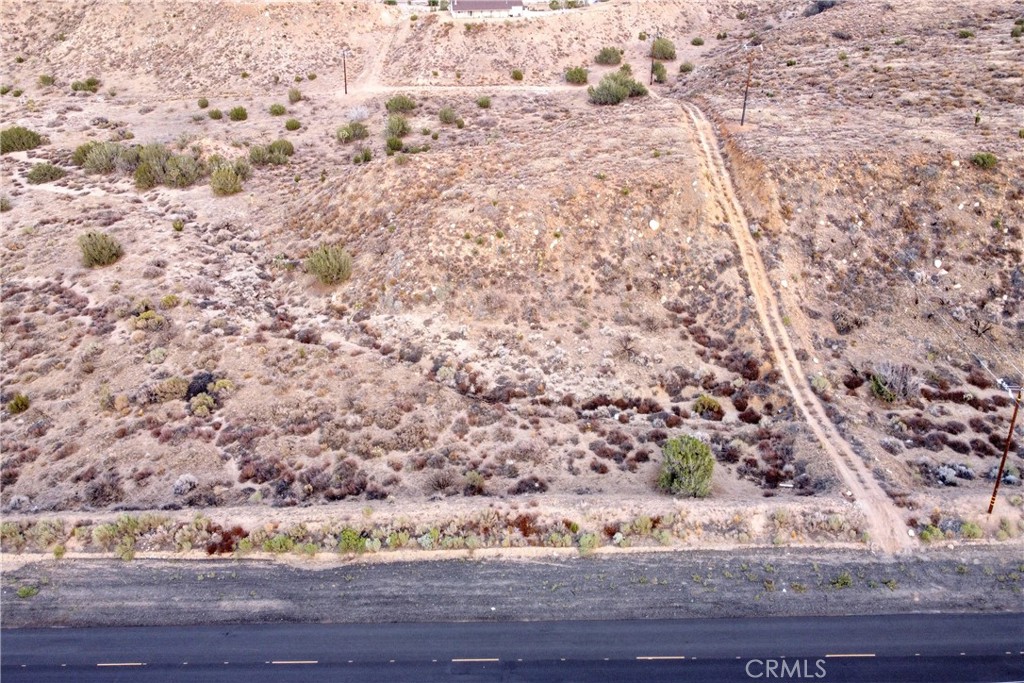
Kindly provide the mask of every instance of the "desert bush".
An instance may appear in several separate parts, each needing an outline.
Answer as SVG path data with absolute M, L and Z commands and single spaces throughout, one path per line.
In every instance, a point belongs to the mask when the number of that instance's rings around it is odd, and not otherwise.
M 14 395 L 7 403 L 6 407 L 10 414 L 18 414 L 26 411 L 30 406 L 31 402 L 27 395 L 19 392 Z
M 588 70 L 581 66 L 576 67 L 572 67 L 567 70 L 565 74 L 565 78 L 568 83 L 580 85 L 588 83 Z
M 0 130 L 0 154 L 11 152 L 31 150 L 41 145 L 43 141 L 42 136 L 31 130 L 21 126 L 15 126 Z
M 667 80 L 667 72 L 663 63 L 659 62 L 655 62 L 652 69 L 654 80 L 659 83 L 665 83 Z
M 213 120 L 218 120 L 222 119 L 223 115 L 220 109 L 211 109 L 208 113 L 209 118 Z
M 189 155 L 169 155 L 163 166 L 162 184 L 176 188 L 186 188 L 197 182 L 203 176 L 204 170 L 202 164 L 196 159 Z
M 406 113 L 416 109 L 415 101 L 410 97 L 403 94 L 399 94 L 389 99 L 385 105 L 387 112 L 392 113 Z
M 624 66 L 618 71 L 604 76 L 597 87 L 592 86 L 588 88 L 588 96 L 591 103 L 602 105 L 613 105 L 618 104 L 628 98 L 647 95 L 646 87 L 631 77 L 631 70 Z
M 401 150 L 403 146 L 402 140 L 397 137 L 389 137 L 386 141 L 386 148 L 389 154 L 396 152 Z
M 998 159 L 994 154 L 986 152 L 982 152 L 974 155 L 971 159 L 972 164 L 983 169 L 990 169 L 995 167 L 998 163 Z
M 0 195 L 0 213 L 6 212 L 12 210 L 12 204 L 9 197 L 6 195 Z
M 620 49 L 613 47 L 606 47 L 601 49 L 595 59 L 595 63 L 602 65 L 617 65 L 621 62 L 622 56 L 622 52 Z
M 262 166 L 268 163 L 269 161 L 270 152 L 266 146 L 258 145 L 253 145 L 249 151 L 249 159 L 252 164 L 256 166 Z
M 476 103 L 478 107 L 483 109 L 487 109 L 491 107 L 491 98 L 488 96 L 482 96 L 476 99 Z
M 207 98 L 202 97 L 198 99 L 197 105 L 201 109 L 205 109 L 209 106 L 209 102 Z
M 388 117 L 385 127 L 385 133 L 387 137 L 395 137 L 400 138 L 406 135 L 410 132 L 410 127 L 406 118 L 400 114 L 393 114 Z
M 702 393 L 695 401 L 693 405 L 693 412 L 705 419 L 717 420 L 721 420 L 724 412 L 718 401 L 712 397 Z
M 57 180 L 64 177 L 66 173 L 62 168 L 49 163 L 40 163 L 33 166 L 27 174 L 27 181 L 31 184 L 40 184 Z
M 681 64 L 679 70 L 680 73 L 691 73 L 694 69 L 694 64 L 688 61 Z
M 87 151 L 82 167 L 89 173 L 97 173 L 104 174 L 114 172 L 117 168 L 117 164 L 124 148 L 120 144 L 113 142 L 102 142 L 93 144 Z
M 228 115 L 230 120 L 235 121 L 243 121 L 247 119 L 247 111 L 245 107 L 241 106 L 237 106 L 228 111 Z
M 123 253 L 121 246 L 115 239 L 105 233 L 93 231 L 89 231 L 81 235 L 78 240 L 82 255 L 83 266 L 90 268 L 107 266 L 117 261 Z
M 357 121 L 350 121 L 349 123 L 338 128 L 336 135 L 339 142 L 345 143 L 365 139 L 369 137 L 369 130 L 365 125 Z
M 958 38 L 966 40 L 974 37 L 975 35 L 971 30 L 965 29 L 960 29 L 957 34 Z
M 48 87 L 54 85 L 55 81 L 53 76 L 44 74 L 38 77 L 38 82 L 40 86 L 44 87 Z
M 288 94 L 288 99 L 291 104 L 296 104 L 304 98 L 303 97 L 299 89 L 293 87 L 289 89 Z
M 278 154 L 287 157 L 291 157 L 294 153 L 294 145 L 286 139 L 281 138 L 269 144 L 268 150 L 271 156 Z
M 224 165 L 214 170 L 210 177 L 210 185 L 215 195 L 220 196 L 225 196 L 237 193 L 242 190 L 242 180 L 234 168 L 230 166 Z
M 702 37 L 694 37 L 691 41 L 691 45 L 696 46 L 702 46 L 706 43 Z
M 289 131 L 293 131 L 297 130 L 301 127 L 301 123 L 296 119 L 292 118 L 292 119 L 287 120 L 285 124 L 285 128 Z
M 438 115 L 441 122 L 449 125 L 454 124 L 458 118 L 456 111 L 451 106 L 446 106 L 441 108 Z
M 666 38 L 656 38 L 653 42 L 649 56 L 654 59 L 670 61 L 676 59 L 676 49 L 673 42 Z
M 1024 26 L 1019 25 L 1015 25 L 1011 30 L 1011 37 L 1016 39 L 1021 38 L 1024 34 Z
M 889 403 L 899 400 L 905 401 L 920 395 L 920 379 L 909 365 L 896 365 L 886 362 L 882 362 L 870 377 L 870 385 L 872 393 L 880 400 Z
M 345 249 L 338 245 L 321 244 L 309 254 L 305 261 L 306 270 L 317 278 L 322 284 L 329 285 L 339 284 L 348 280 L 352 271 L 352 262 L 351 257 Z
M 658 480 L 658 485 L 663 491 L 676 495 L 684 495 L 694 497 L 705 497 L 710 494 L 712 476 L 714 464 L 714 458 L 708 445 L 696 437 L 685 435 L 667 440 L 664 446 L 662 470 Z
M 983 531 L 978 524 L 971 522 L 964 522 L 961 528 L 961 535 L 967 539 L 979 539 L 983 537 Z
M 84 166 L 88 154 L 98 143 L 94 141 L 90 141 L 78 146 L 72 154 L 72 162 L 76 165 L 80 167 Z
M 851 576 L 848 571 L 843 571 L 829 583 L 836 589 L 845 589 L 853 586 L 853 581 Z
M 286 114 L 286 109 L 284 105 L 278 103 L 274 103 L 269 108 L 269 113 L 274 116 L 278 116 Z
M 82 81 L 74 81 L 71 86 L 72 90 L 77 92 L 81 91 L 86 92 L 96 93 L 101 85 L 101 81 L 94 77 L 90 77 Z
M 518 69 L 512 69 L 511 76 L 514 81 L 522 81 L 524 77 L 522 70 Z

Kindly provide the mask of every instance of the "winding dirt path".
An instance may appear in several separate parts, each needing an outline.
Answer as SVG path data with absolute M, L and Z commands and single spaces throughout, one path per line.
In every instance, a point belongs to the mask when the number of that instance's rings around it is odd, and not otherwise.
M 906 551 L 911 548 L 910 538 L 904 534 L 904 522 L 865 464 L 838 432 L 810 387 L 785 327 L 777 298 L 733 187 L 730 175 L 719 152 L 713 128 L 700 110 L 690 103 L 683 103 L 700 156 L 702 188 L 710 198 L 710 219 L 727 223 L 739 247 L 741 258 L 754 298 L 755 307 L 778 367 L 808 425 L 837 468 L 845 486 L 868 519 L 871 544 L 888 552 Z

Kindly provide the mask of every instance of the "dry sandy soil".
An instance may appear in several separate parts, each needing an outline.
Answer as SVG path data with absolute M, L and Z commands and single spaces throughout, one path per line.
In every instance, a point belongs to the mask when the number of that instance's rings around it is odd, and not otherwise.
M 1013 403 L 995 381 L 1023 382 L 1024 218 L 1024 47 L 1011 33 L 1024 2 L 843 2 L 814 15 L 808 2 L 607 2 L 582 10 L 477 22 L 368 2 L 12 2 L 3 6 L 2 126 L 23 125 L 47 136 L 42 147 L 0 156 L 0 182 L 12 208 L 1 215 L 3 400 L 28 395 L 29 410 L 2 414 L 4 548 L 89 550 L 115 547 L 91 532 L 123 510 L 163 510 L 130 535 L 133 549 L 203 548 L 235 523 L 269 541 L 284 529 L 298 544 L 332 550 L 346 527 L 387 548 L 396 533 L 425 547 L 578 545 L 587 532 L 616 545 L 863 543 L 903 550 L 919 535 L 963 543 L 1007 539 L 1020 548 L 1024 436 L 1018 427 L 996 516 L 983 515 Z M 240 193 L 216 197 L 206 179 L 190 187 L 137 190 L 129 173 L 88 173 L 72 156 L 87 141 L 159 144 L 202 160 L 242 157 L 282 136 L 295 145 L 288 163 L 255 167 Z M 640 31 L 671 37 L 678 49 L 667 83 L 615 107 L 597 107 L 562 77 L 567 67 L 586 63 L 591 84 L 615 68 L 592 63 L 601 46 L 620 46 L 637 75 L 650 68 Z M 705 437 L 718 460 L 709 500 L 675 501 L 655 491 L 663 441 L 682 432 Z M 305 257 L 321 243 L 342 243 L 354 258 L 351 280 L 328 288 L 306 273 Z M 107 268 L 84 268 L 76 241 L 85 230 L 104 230 L 121 242 L 125 255 Z M 404 152 L 385 154 L 386 101 L 402 92 L 415 100 Z M 212 412 L 194 411 L 174 379 L 191 381 L 188 398 L 217 381 Z M 68 171 L 59 181 L 30 185 L 27 171 L 45 160 Z M 368 126 L 368 139 L 343 145 L 334 132 L 352 118 Z M 747 55 L 754 55 L 747 125 L 738 125 Z M 42 517 L 62 519 L 59 531 L 27 528 Z M 71 83 L 94 76 L 98 92 L 72 91 Z M 982 150 L 999 159 L 991 170 L 971 163 Z M 445 106 L 455 109 L 460 126 L 438 120 Z M 701 395 L 713 397 L 722 410 L 699 411 Z M 235 105 L 248 108 L 244 122 L 225 115 Z M 190 522 L 197 509 L 216 521 Z

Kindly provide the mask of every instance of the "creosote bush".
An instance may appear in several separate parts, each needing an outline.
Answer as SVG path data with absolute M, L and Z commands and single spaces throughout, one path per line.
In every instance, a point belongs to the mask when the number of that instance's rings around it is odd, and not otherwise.
M 595 59 L 595 63 L 602 65 L 617 65 L 621 62 L 622 52 L 619 48 L 611 47 L 606 47 L 601 49 Z
M 271 156 L 275 155 L 282 155 L 285 157 L 291 157 L 294 153 L 294 145 L 286 139 L 282 138 L 274 141 L 269 145 L 268 149 Z
M 38 76 L 38 82 L 41 87 L 48 87 L 54 85 L 55 81 L 54 77 L 50 75 L 45 74 Z
M 990 169 L 995 167 L 998 163 L 998 159 L 994 154 L 986 152 L 983 152 L 976 154 L 972 157 L 971 162 L 976 166 L 983 169 Z
M 410 132 L 410 128 L 407 119 L 403 116 L 399 114 L 391 114 L 388 118 L 385 128 L 385 133 L 387 137 L 396 137 L 400 138 L 406 135 Z
M 694 37 L 691 41 L 691 45 L 696 46 L 703 46 L 705 42 L 703 38 L 699 37 Z
M 114 238 L 104 232 L 90 231 L 81 235 L 78 240 L 82 255 L 83 265 L 90 268 L 107 266 L 117 261 L 123 253 L 121 246 Z
M 293 131 L 297 130 L 301 127 L 301 123 L 296 119 L 292 118 L 287 120 L 285 124 L 285 128 L 289 131 Z
M 680 65 L 679 72 L 684 74 L 692 72 L 695 68 L 693 63 L 687 61 Z
M 518 69 L 513 69 L 511 74 L 513 81 L 522 81 L 524 77 L 522 70 Z
M 299 89 L 295 88 L 290 88 L 288 92 L 288 99 L 291 104 L 295 104 L 303 99 L 303 97 Z
M 197 105 L 201 109 L 205 109 L 209 106 L 209 102 L 207 98 L 202 97 L 198 99 Z
M 71 86 L 72 90 L 76 92 L 85 92 L 96 93 L 101 85 L 101 81 L 97 78 L 93 77 L 89 77 L 83 81 L 74 81 Z
M 664 446 L 662 470 L 658 482 L 660 488 L 668 493 L 693 497 L 705 497 L 710 494 L 714 460 L 710 447 L 698 438 L 686 435 L 667 440 Z
M 654 80 L 659 83 L 665 83 L 668 77 L 666 69 L 663 63 L 659 62 L 655 62 L 652 69 Z
M 43 141 L 42 136 L 31 130 L 21 126 L 15 126 L 0 130 L 0 153 L 31 150 L 41 145 Z
M 19 414 L 26 411 L 30 406 L 30 400 L 27 395 L 19 392 L 14 395 L 7 403 L 7 409 L 10 414 Z
M 220 109 L 211 109 L 208 113 L 209 118 L 213 120 L 220 120 L 224 117 Z
M 482 109 L 487 109 L 491 107 L 491 98 L 488 96 L 480 96 L 476 101 L 477 106 Z
M 458 118 L 456 111 L 451 106 L 446 106 L 441 108 L 438 115 L 441 122 L 445 124 L 454 124 Z
M 64 177 L 67 173 L 61 168 L 49 163 L 41 163 L 33 166 L 27 174 L 27 181 L 31 184 L 40 184 L 57 180 Z
M 234 167 L 226 164 L 215 169 L 210 177 L 210 185 L 215 195 L 221 196 L 225 196 L 237 193 L 242 190 L 242 179 Z
M 345 143 L 365 139 L 369 137 L 369 130 L 363 123 L 356 121 L 352 121 L 347 124 L 338 128 L 336 135 L 339 142 Z
M 305 264 L 306 270 L 317 278 L 324 285 L 335 285 L 347 281 L 351 275 L 352 269 L 352 258 L 342 246 L 322 244 L 306 257 Z
M 673 42 L 666 38 L 658 38 L 653 41 L 649 56 L 655 59 L 662 60 L 666 60 L 670 61 L 676 59 L 676 49 Z
M 613 105 L 618 104 L 630 97 L 644 96 L 648 94 L 647 88 L 641 83 L 633 79 L 628 65 L 624 65 L 616 72 L 605 75 L 596 87 L 592 86 L 588 88 L 588 96 L 591 103 L 601 105 Z
M 414 110 L 416 107 L 415 101 L 410 97 L 403 94 L 399 94 L 389 99 L 384 106 L 389 113 L 405 113 Z
M 568 83 L 579 85 L 587 84 L 589 75 L 587 69 L 581 66 L 572 67 L 567 70 L 565 74 L 565 78 Z
M 247 111 L 245 107 L 241 106 L 237 106 L 228 111 L 228 115 L 231 121 L 243 121 L 247 119 Z
M 274 116 L 278 116 L 286 114 L 286 109 L 284 105 L 278 103 L 274 103 L 269 108 L 269 113 Z

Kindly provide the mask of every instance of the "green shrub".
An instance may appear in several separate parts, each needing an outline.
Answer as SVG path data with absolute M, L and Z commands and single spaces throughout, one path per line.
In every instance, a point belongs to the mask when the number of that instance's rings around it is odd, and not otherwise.
M 7 403 L 7 409 L 10 414 L 19 414 L 26 411 L 30 406 L 31 402 L 27 395 L 19 392 L 14 395 Z
M 943 540 L 945 536 L 941 529 L 933 525 L 929 525 L 919 532 L 919 537 L 921 541 L 928 543 L 939 540 Z
M 21 126 L 15 126 L 0 130 L 0 154 L 18 151 L 25 151 L 33 149 L 41 145 L 43 141 L 42 136 L 35 132 Z
M 898 397 L 888 386 L 883 378 L 878 375 L 872 375 L 870 379 L 870 388 L 873 395 L 880 400 L 887 403 L 891 403 L 896 401 Z
M 719 402 L 712 397 L 702 393 L 695 401 L 693 405 L 693 412 L 706 419 L 720 419 L 723 414 L 723 410 Z
M 345 143 L 365 139 L 369 137 L 369 130 L 363 123 L 356 121 L 352 121 L 338 129 L 336 135 L 339 142 Z
M 6 212 L 12 210 L 12 205 L 9 197 L 5 195 L 0 195 L 0 213 Z
M 718 40 L 723 40 L 728 38 L 728 33 L 724 31 L 717 33 L 716 38 Z
M 403 113 L 412 111 L 416 108 L 416 104 L 412 98 L 403 94 L 399 94 L 389 99 L 385 105 L 387 112 L 392 113 Z
M 23 90 L 19 88 L 20 89 L 14 89 L 11 93 L 13 97 L 19 97 L 23 94 Z
M 689 435 L 685 435 L 667 440 L 663 448 L 663 457 L 662 470 L 658 480 L 658 485 L 663 491 L 676 495 L 684 495 L 694 497 L 705 497 L 710 494 L 714 460 L 710 447 L 701 440 Z
M 82 166 L 89 173 L 95 173 L 104 174 L 114 172 L 117 168 L 118 161 L 122 154 L 123 147 L 119 144 L 114 142 L 103 142 L 93 144 L 87 151 Z
M 997 157 L 993 154 L 987 152 L 983 152 L 974 155 L 970 161 L 976 166 L 983 169 L 990 169 L 995 167 L 998 163 Z
M 787 68 L 788 67 L 796 66 L 797 62 L 796 60 L 791 58 L 792 59 L 787 59 L 786 64 Z
M 215 195 L 220 196 L 225 196 L 237 193 L 242 190 L 242 179 L 233 167 L 225 165 L 218 168 L 210 175 L 210 185 Z
M 654 59 L 670 61 L 676 59 L 676 49 L 673 42 L 666 38 L 656 38 L 653 42 L 649 56 Z
M 983 537 L 983 532 L 981 528 L 978 524 L 971 522 L 964 522 L 961 528 L 961 535 L 967 539 L 979 539 Z
M 278 534 L 264 541 L 262 547 L 264 551 L 279 554 L 289 552 L 294 548 L 295 542 L 292 538 L 285 534 Z
M 228 111 L 228 115 L 231 121 L 243 121 L 247 119 L 247 110 L 242 106 L 237 106 Z
M 217 109 L 211 109 L 208 113 L 209 118 L 213 120 L 218 120 L 222 119 L 222 114 L 221 110 Z
M 606 47 L 601 49 L 595 59 L 595 63 L 602 65 L 617 65 L 621 62 L 622 52 L 620 49 L 613 47 Z
M 38 82 L 40 86 L 44 87 L 48 87 L 54 85 L 55 81 L 53 76 L 44 74 L 38 77 Z
M 522 70 L 518 69 L 512 69 L 511 76 L 514 81 L 522 81 L 524 77 Z
M 973 32 L 967 29 L 962 29 L 958 31 L 957 37 L 961 39 L 969 39 L 974 37 L 975 35 Z
M 80 167 L 84 166 L 87 157 L 89 153 L 98 143 L 94 141 L 89 141 L 77 147 L 73 153 L 72 158 L 72 162 L 76 165 Z
M 204 170 L 202 164 L 196 159 L 189 155 L 174 155 L 168 157 L 163 166 L 161 182 L 168 187 L 185 188 L 194 184 L 203 176 Z
M 316 79 L 318 76 L 314 73 L 310 73 L 306 75 L 307 80 L 312 81 Z
M 836 589 L 845 589 L 853 586 L 853 581 L 851 576 L 848 571 L 843 571 L 829 583 Z
M 587 69 L 581 66 L 572 67 L 567 70 L 565 74 L 565 78 L 568 83 L 579 85 L 587 84 L 589 75 Z
M 278 154 L 282 155 L 286 157 L 291 157 L 294 153 L 294 145 L 289 141 L 282 138 L 271 143 L 268 148 L 271 155 Z
M 406 135 L 410 132 L 410 128 L 407 119 L 400 114 L 393 114 L 388 117 L 385 128 L 386 137 L 396 137 L 400 138 Z
M 276 103 L 269 106 L 269 113 L 274 116 L 278 116 L 286 114 L 286 108 L 283 104 Z
M 293 87 L 289 89 L 288 94 L 288 99 L 291 104 L 296 104 L 304 98 L 303 97 L 299 89 Z
M 82 81 L 74 81 L 71 86 L 72 90 L 77 92 L 81 91 L 86 92 L 96 93 L 101 85 L 101 81 L 94 77 L 90 77 Z
M 480 96 L 476 101 L 477 106 L 482 109 L 487 109 L 491 107 L 491 98 L 488 96 Z
M 293 131 L 297 130 L 301 127 L 301 123 L 296 119 L 292 118 L 287 120 L 285 124 L 285 128 L 289 131 Z
M 403 144 L 401 138 L 395 137 L 393 136 L 386 139 L 386 148 L 390 154 L 391 153 L 402 150 Z
M 344 528 L 340 535 L 338 546 L 338 551 L 342 553 L 361 553 L 365 551 L 366 547 L 366 539 L 357 530 L 350 528 Z
M 119 243 L 106 233 L 90 231 L 79 236 L 78 241 L 82 254 L 82 262 L 85 267 L 91 268 L 107 266 L 117 261 L 122 256 L 123 251 Z
M 446 106 L 441 108 L 438 115 L 441 122 L 445 124 L 454 124 L 458 118 L 456 111 L 451 106 Z
M 270 153 L 267 147 L 260 145 L 255 145 L 250 148 L 249 157 L 251 163 L 257 166 L 263 166 L 269 162 Z
M 679 70 L 680 73 L 689 73 L 693 71 L 695 67 L 693 63 L 687 61 L 681 64 Z
M 703 38 L 699 37 L 694 37 L 691 41 L 691 45 L 696 46 L 703 46 L 705 42 Z
M 201 109 L 205 109 L 209 106 L 209 102 L 207 98 L 202 97 L 198 99 L 197 105 Z
M 1024 36 L 1024 26 L 1016 25 L 1011 29 L 1011 37 L 1016 39 Z
M 27 599 L 33 597 L 38 594 L 40 589 L 38 587 L 26 585 L 18 587 L 17 596 L 21 599 Z
M 13 86 L 11 85 L 0 85 L 0 96 L 8 94 L 12 90 Z
M 342 246 L 321 244 L 309 254 L 305 261 L 306 270 L 317 278 L 324 285 L 335 285 L 347 281 L 351 275 L 352 269 L 352 258 Z
M 667 72 L 663 62 L 655 62 L 652 69 L 654 80 L 659 83 L 665 83 L 667 80 Z
M 40 184 L 57 180 L 65 176 L 66 172 L 62 168 L 49 163 L 40 163 L 34 165 L 27 174 L 27 181 L 31 184 Z
M 604 76 L 597 87 L 592 86 L 588 88 L 588 96 L 591 103 L 602 105 L 613 105 L 618 104 L 628 98 L 647 95 L 647 88 L 641 83 L 631 77 L 631 69 L 624 65 L 618 71 Z

